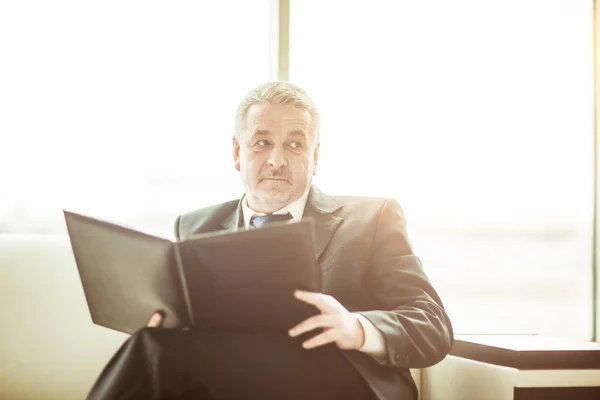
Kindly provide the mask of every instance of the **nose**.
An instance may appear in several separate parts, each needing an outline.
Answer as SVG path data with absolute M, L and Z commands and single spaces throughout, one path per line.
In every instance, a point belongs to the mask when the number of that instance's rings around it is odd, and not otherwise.
M 272 168 L 277 169 L 287 166 L 287 160 L 283 149 L 277 148 L 275 145 L 270 152 L 268 160 L 268 163 Z

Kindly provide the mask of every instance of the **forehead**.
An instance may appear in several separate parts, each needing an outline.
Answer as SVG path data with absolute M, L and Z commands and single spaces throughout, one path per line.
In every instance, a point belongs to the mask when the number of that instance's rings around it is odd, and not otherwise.
M 257 129 L 266 130 L 283 129 L 285 130 L 290 129 L 308 131 L 313 120 L 309 111 L 301 108 L 290 105 L 282 105 L 266 103 L 253 104 L 248 110 L 247 117 L 247 125 L 248 131 L 252 132 Z

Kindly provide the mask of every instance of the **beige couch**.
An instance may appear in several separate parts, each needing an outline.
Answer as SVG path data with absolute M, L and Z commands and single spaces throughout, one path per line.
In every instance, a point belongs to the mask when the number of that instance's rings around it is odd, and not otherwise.
M 20 400 L 29 399 L 35 400 L 58 399 L 62 400 L 83 399 L 103 367 L 127 336 L 121 333 L 94 325 L 91 321 L 69 242 L 68 237 L 56 235 L 0 235 L 0 315 L 2 319 L 0 331 L 0 399 Z M 421 371 L 415 369 L 413 375 L 420 386 Z

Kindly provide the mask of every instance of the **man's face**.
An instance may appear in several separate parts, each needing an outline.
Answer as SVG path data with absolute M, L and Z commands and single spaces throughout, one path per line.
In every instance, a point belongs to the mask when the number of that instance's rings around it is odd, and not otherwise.
M 241 174 L 249 205 L 252 209 L 258 212 L 270 213 L 278 210 L 300 197 L 311 183 L 312 177 L 316 172 L 319 145 L 310 131 L 312 120 L 309 111 L 300 108 L 266 103 L 252 105 L 249 109 L 247 115 L 246 130 L 240 134 L 239 139 L 233 138 L 233 151 L 235 167 Z

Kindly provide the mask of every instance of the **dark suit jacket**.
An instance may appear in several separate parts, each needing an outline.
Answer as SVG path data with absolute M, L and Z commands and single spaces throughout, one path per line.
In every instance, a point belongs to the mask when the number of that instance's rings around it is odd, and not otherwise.
M 401 399 L 409 386 L 414 393 L 416 389 L 408 368 L 421 368 L 433 365 L 445 357 L 453 343 L 453 333 L 450 321 L 436 292 L 423 271 L 420 261 L 414 254 L 408 239 L 401 206 L 393 199 L 341 196 L 329 197 L 313 186 L 310 191 L 303 217 L 312 217 L 315 223 L 316 255 L 322 271 L 322 288 L 324 293 L 332 295 L 350 311 L 362 313 L 384 335 L 387 353 L 384 360 L 377 360 L 366 354 L 356 351 L 343 351 L 346 356 L 364 378 L 380 399 Z M 181 215 L 176 222 L 174 230 L 178 239 L 195 234 L 225 229 L 237 229 L 243 222 L 240 199 Z

